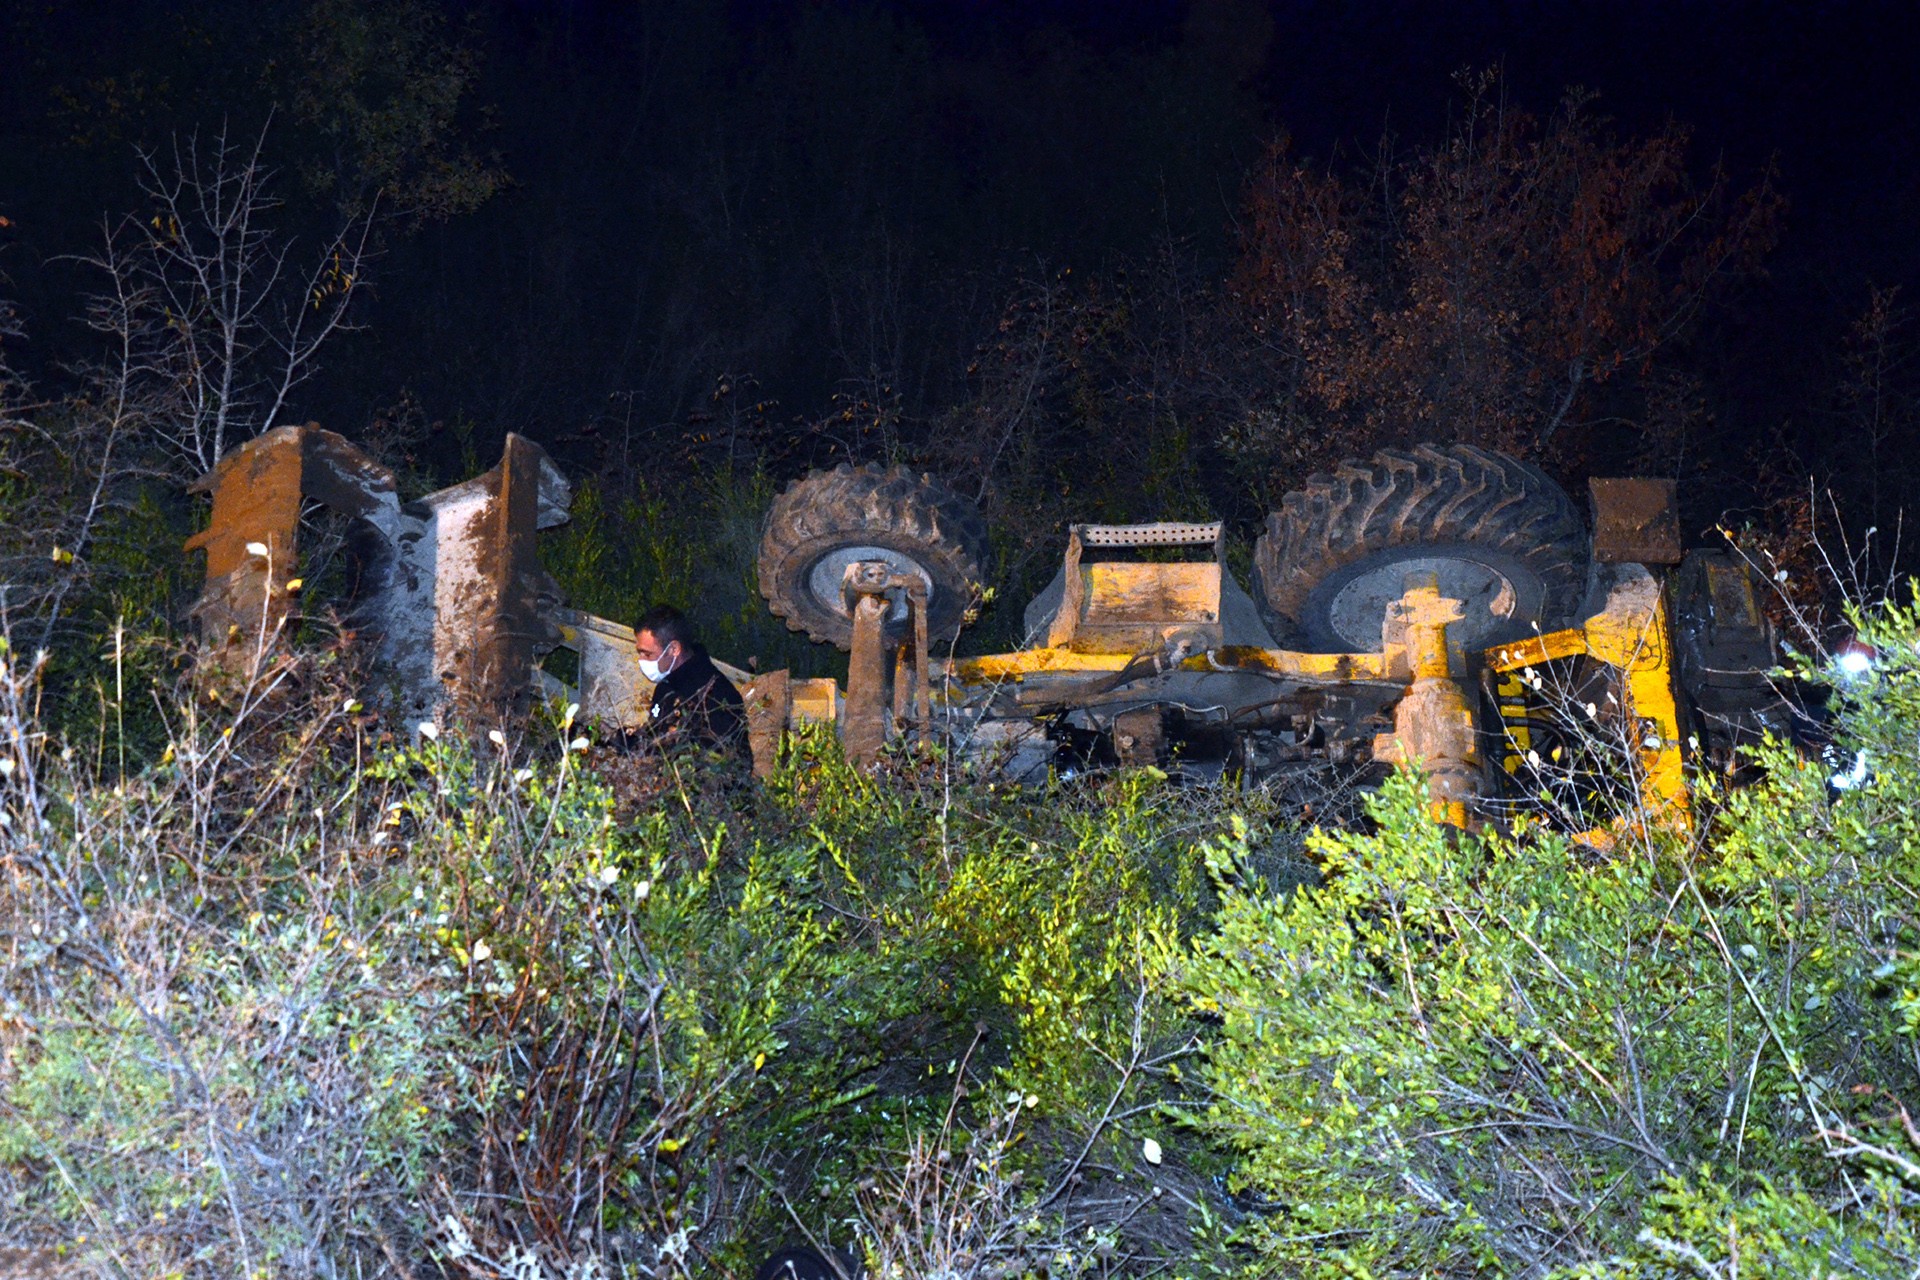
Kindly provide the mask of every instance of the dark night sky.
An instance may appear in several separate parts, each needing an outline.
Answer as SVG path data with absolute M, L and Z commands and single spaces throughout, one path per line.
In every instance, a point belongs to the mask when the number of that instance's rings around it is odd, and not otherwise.
M 1793 280 L 1797 307 L 1825 303 L 1854 309 L 1861 280 L 1903 284 L 1920 278 L 1920 9 L 1907 3 L 1756 3 L 1704 0 L 1423 3 L 1413 0 L 1350 3 L 1274 1 L 1266 6 L 1275 27 L 1257 84 L 1268 126 L 1288 130 L 1311 155 L 1369 148 L 1384 130 L 1415 141 L 1435 137 L 1459 102 L 1447 87 L 1456 70 L 1498 65 L 1513 101 L 1543 111 L 1571 86 L 1588 88 L 1625 134 L 1644 133 L 1673 118 L 1692 129 L 1699 162 L 1721 157 L 1740 175 L 1775 161 L 1791 207 L 1773 272 Z M 955 3 L 901 4 L 961 45 L 985 27 L 1031 28 L 1052 18 L 1099 41 L 1176 39 L 1189 7 L 1182 3 L 1050 3 L 1007 5 L 959 0 Z
M 1755 432 L 1793 415 L 1874 283 L 1911 285 L 1919 277 L 1920 124 L 1910 5 L 1790 3 L 1450 3 L 1223 0 L 907 0 L 861 5 L 812 0 L 713 0 L 655 4 L 476 0 L 446 10 L 483 59 L 470 99 L 515 187 L 477 210 L 395 239 L 378 269 L 368 335 L 336 355 L 310 409 L 350 429 L 407 388 L 433 419 L 470 421 L 483 436 L 516 426 L 556 441 L 623 394 L 656 423 L 679 420 L 723 372 L 752 371 L 786 414 L 816 414 L 849 371 L 890 340 L 911 400 L 947 397 L 967 344 L 992 318 L 1008 263 L 1091 266 L 1177 234 L 1202 261 L 1223 262 L 1245 168 L 1279 129 L 1313 158 L 1363 157 L 1386 131 L 1415 145 L 1433 141 L 1460 105 L 1453 72 L 1498 64 L 1512 102 L 1546 112 L 1569 85 L 1586 86 L 1628 135 L 1677 119 L 1693 129 L 1696 170 L 1721 157 L 1742 181 L 1775 161 L 1790 209 L 1767 275 L 1716 316 L 1712 384 L 1720 417 Z M 0 93 L 0 213 L 14 221 L 0 258 L 49 364 L 65 353 L 54 318 L 73 285 L 50 260 L 81 246 L 102 212 L 128 206 L 128 144 L 158 130 L 261 117 L 263 66 L 286 61 L 275 43 L 302 3 L 64 0 L 1 18 Z M 164 81 L 151 109 L 84 153 L 63 142 L 56 94 L 145 68 Z M 856 340 L 834 325 L 875 278 L 919 330 Z

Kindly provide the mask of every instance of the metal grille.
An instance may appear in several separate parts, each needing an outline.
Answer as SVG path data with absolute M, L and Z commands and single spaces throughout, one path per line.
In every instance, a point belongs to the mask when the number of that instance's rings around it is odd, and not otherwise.
M 1199 523 L 1161 522 L 1135 525 L 1082 525 L 1076 527 L 1084 545 L 1100 547 L 1127 547 L 1213 544 L 1220 539 L 1222 522 Z

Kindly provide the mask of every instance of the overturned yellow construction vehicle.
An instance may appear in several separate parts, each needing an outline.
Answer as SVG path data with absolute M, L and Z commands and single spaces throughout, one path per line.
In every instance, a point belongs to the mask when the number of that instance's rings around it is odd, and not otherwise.
M 800 479 L 778 498 L 766 521 L 758 567 L 762 592 L 790 627 L 851 651 L 849 685 L 835 712 L 850 754 L 869 759 L 888 730 L 933 734 L 1017 778 L 1104 765 L 1145 765 L 1261 786 L 1311 781 L 1333 766 L 1358 779 L 1387 766 L 1416 763 L 1429 776 L 1436 815 L 1459 825 L 1521 807 L 1598 834 L 1623 811 L 1685 823 L 1687 756 L 1720 760 L 1769 729 L 1785 732 L 1787 709 L 1770 684 L 1775 641 L 1748 569 L 1728 552 L 1682 551 L 1672 482 L 1634 478 L 1591 481 L 1592 533 L 1567 495 L 1536 466 L 1470 445 L 1423 446 L 1344 465 L 1286 496 L 1255 545 L 1251 595 L 1232 577 L 1221 523 L 1072 526 L 1061 571 L 1026 608 L 1027 644 L 1014 652 L 956 658 L 951 644 L 979 596 L 987 551 L 983 525 L 967 503 L 939 481 L 901 469 L 843 467 Z M 770 718 L 786 718 L 777 681 L 760 687 Z M 818 694 L 799 715 L 821 714 Z
M 1307 789 L 1331 767 L 1360 782 L 1392 765 L 1417 764 L 1429 777 L 1436 814 L 1462 825 L 1521 806 L 1575 829 L 1600 831 L 1621 811 L 1685 822 L 1687 756 L 1716 760 L 1768 729 L 1785 730 L 1786 709 L 1769 684 L 1775 646 L 1750 573 L 1728 553 L 1682 550 L 1670 481 L 1592 480 L 1592 532 L 1566 494 L 1535 466 L 1470 445 L 1426 446 L 1344 465 L 1285 497 L 1255 545 L 1251 594 L 1233 579 L 1221 523 L 1072 526 L 1061 570 L 1025 610 L 1026 645 L 1012 652 L 960 658 L 954 642 L 981 600 L 988 555 L 986 528 L 973 506 L 936 479 L 901 467 L 847 466 L 802 477 L 781 494 L 766 517 L 757 567 L 762 594 L 792 629 L 850 651 L 847 685 L 722 667 L 746 694 L 757 767 L 770 768 L 789 725 L 832 721 L 851 759 L 868 764 L 898 735 L 930 738 L 1016 780 L 1104 766 L 1152 765 L 1180 775 Z M 319 503 L 348 518 L 358 571 L 348 617 L 382 659 L 386 703 L 404 719 L 491 723 L 524 715 L 546 684 L 606 726 L 640 725 L 650 697 L 627 626 L 567 609 L 536 559 L 536 532 L 566 521 L 571 489 L 538 445 L 511 435 L 494 470 L 412 503 L 399 502 L 392 474 L 337 435 L 314 426 L 278 428 L 234 451 L 200 485 L 214 499 L 210 527 L 189 545 L 207 550 L 207 584 L 197 607 L 205 661 L 215 666 L 276 633 L 290 608 L 303 510 Z M 579 653 L 578 686 L 555 690 L 538 661 L 556 646 Z

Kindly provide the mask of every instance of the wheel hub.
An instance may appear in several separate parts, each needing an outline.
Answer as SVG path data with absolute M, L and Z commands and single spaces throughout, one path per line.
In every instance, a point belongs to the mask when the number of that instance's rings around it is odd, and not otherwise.
M 837 547 L 817 560 L 808 574 L 808 590 L 823 606 L 843 616 L 850 616 L 843 585 L 847 568 L 856 563 L 871 561 L 886 563 L 893 574 L 917 576 L 926 586 L 930 601 L 934 590 L 932 577 L 928 570 L 912 557 L 895 549 L 871 545 Z M 886 620 L 889 624 L 904 623 L 909 615 L 905 590 L 895 588 L 887 592 L 889 606 Z
M 1459 556 L 1428 556 L 1396 560 L 1362 572 L 1337 590 L 1329 610 L 1329 624 L 1339 639 L 1351 652 L 1370 652 L 1379 648 L 1387 608 L 1402 597 L 1408 588 L 1432 579 L 1442 596 L 1461 602 L 1464 618 L 1449 629 L 1451 637 L 1467 649 L 1482 648 L 1491 636 L 1508 628 L 1520 605 L 1519 593 L 1510 576 L 1490 564 Z

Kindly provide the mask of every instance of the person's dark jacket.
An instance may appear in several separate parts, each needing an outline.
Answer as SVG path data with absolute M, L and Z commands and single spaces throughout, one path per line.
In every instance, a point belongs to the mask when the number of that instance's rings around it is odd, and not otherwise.
M 693 644 L 679 664 L 654 687 L 645 736 L 664 748 L 690 743 L 744 755 L 748 749 L 744 705 L 741 694 L 715 666 L 704 648 Z

